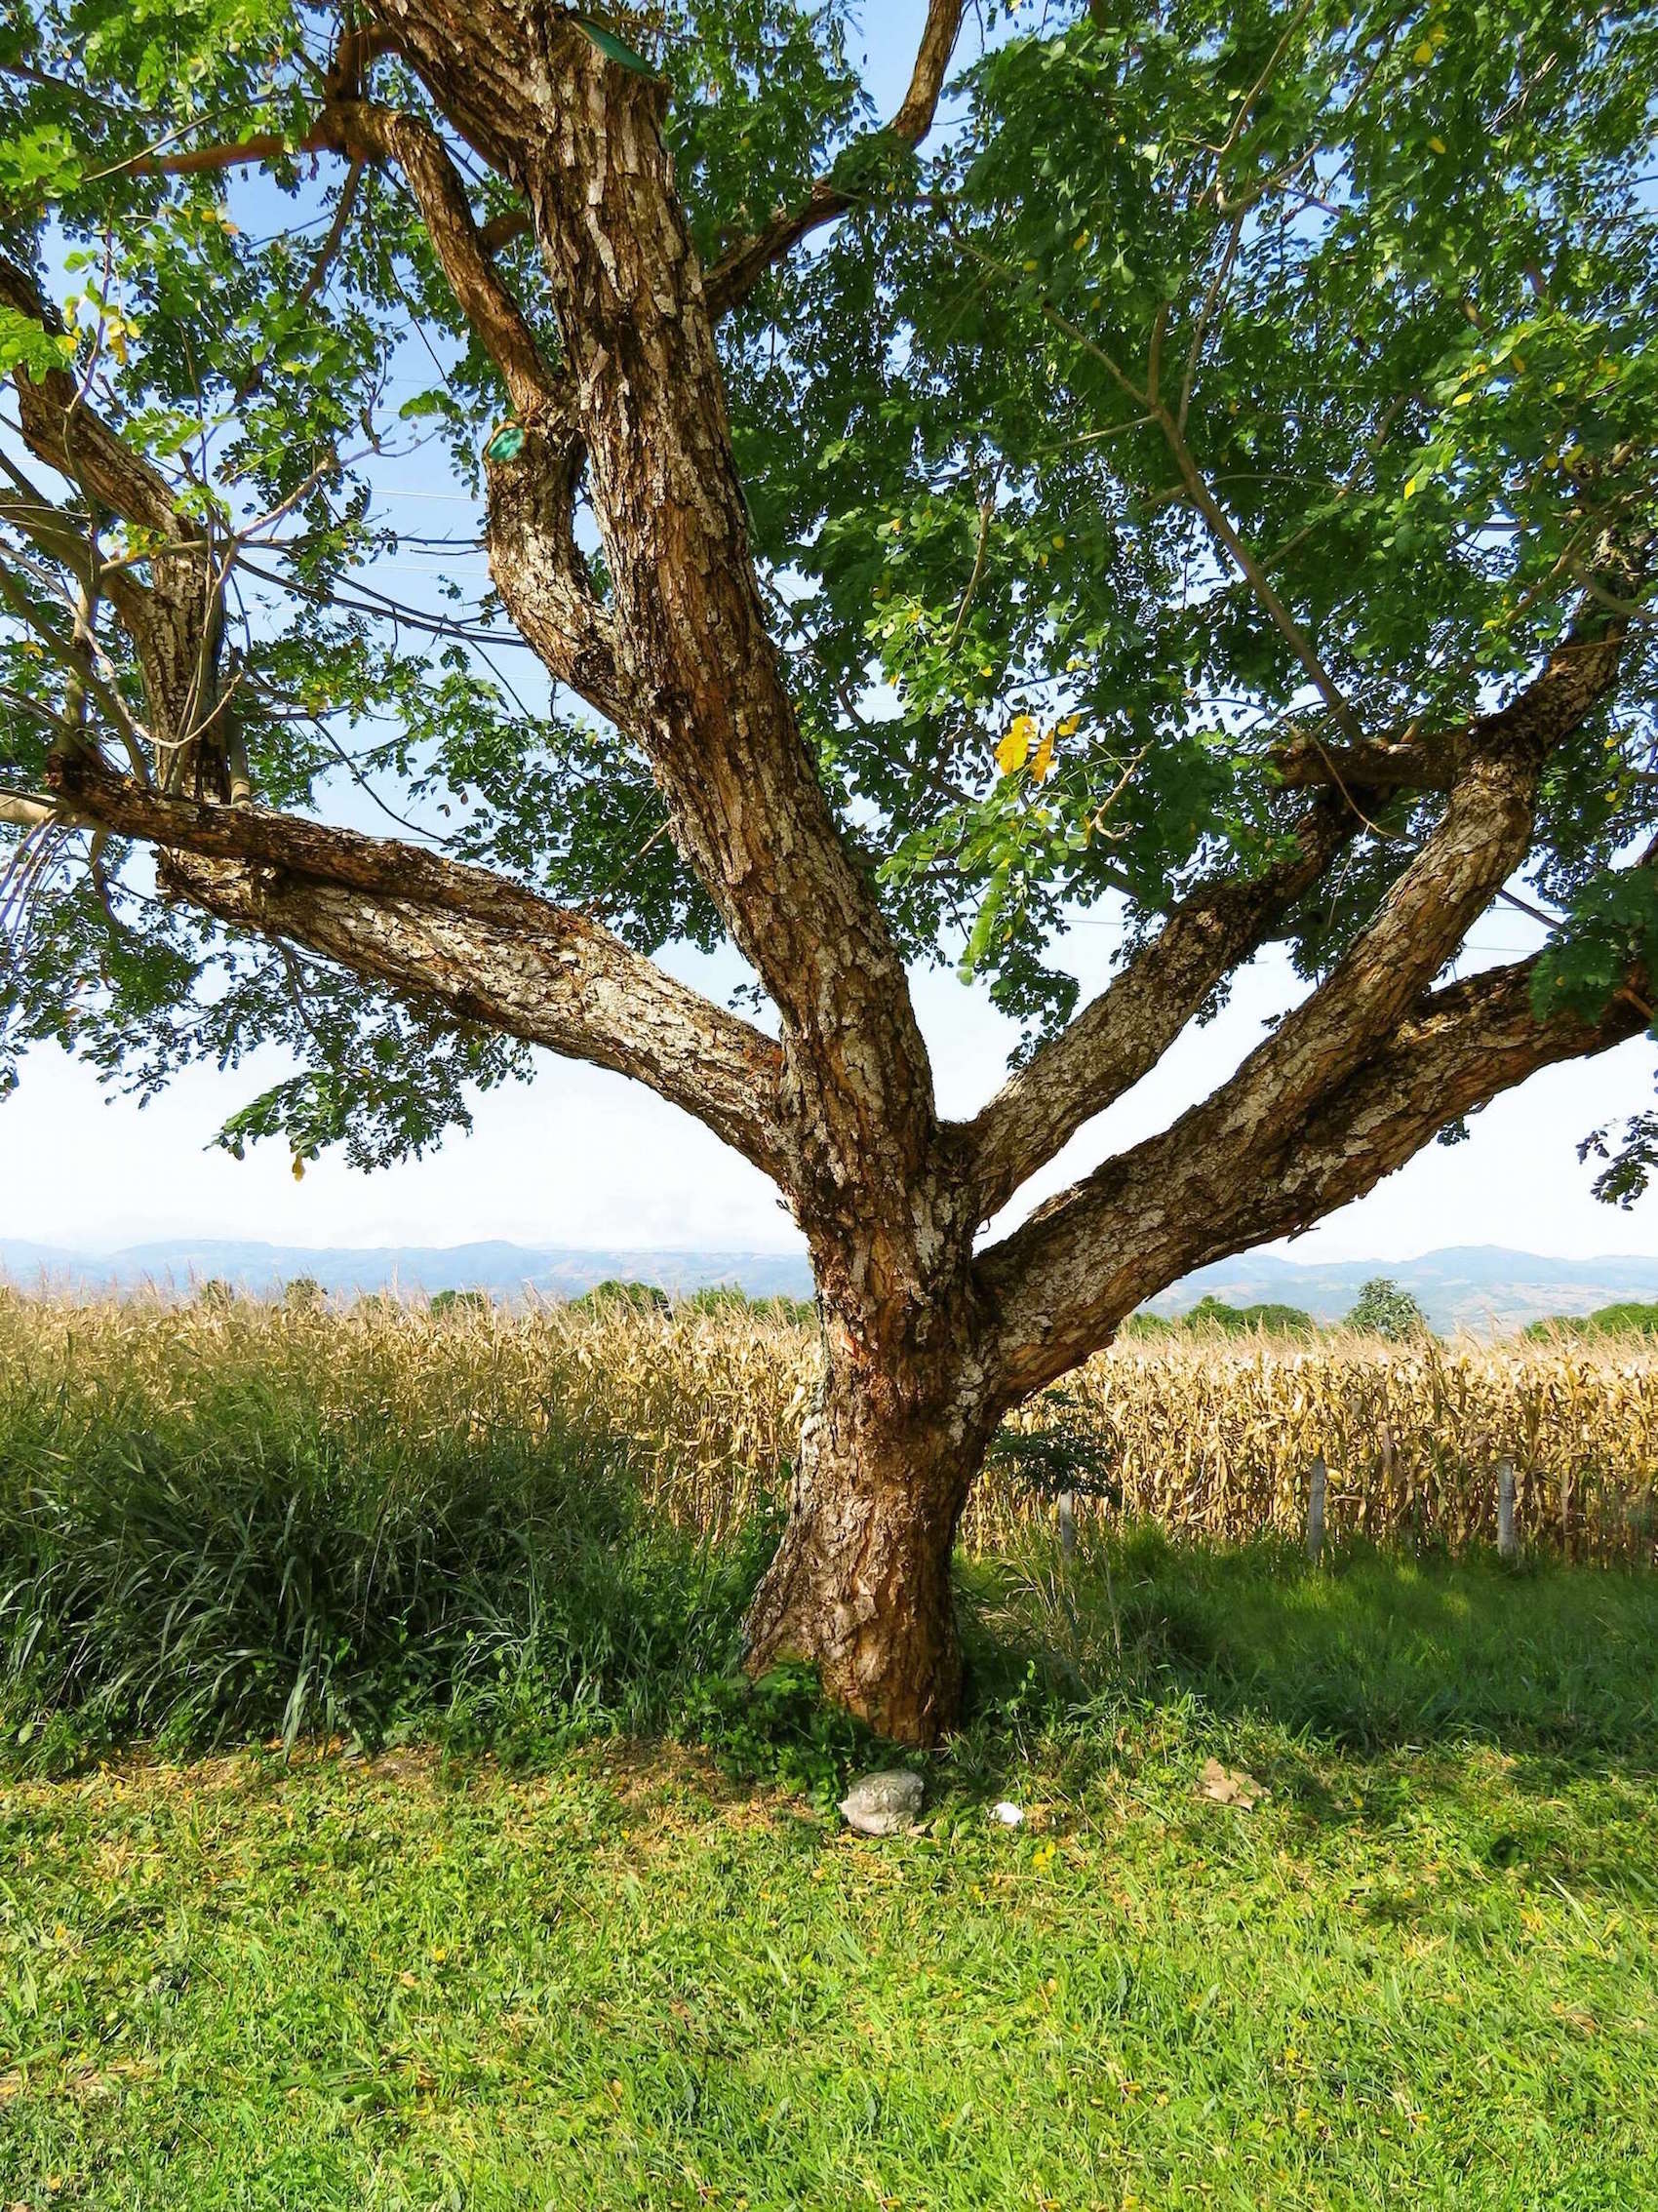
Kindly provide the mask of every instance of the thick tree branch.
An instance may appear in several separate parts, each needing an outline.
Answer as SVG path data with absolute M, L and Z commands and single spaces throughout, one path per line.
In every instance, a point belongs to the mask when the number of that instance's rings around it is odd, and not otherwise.
M 1424 993 L 1526 853 L 1542 765 L 1616 684 L 1627 627 L 1620 618 L 1583 614 L 1539 676 L 1507 706 L 1459 732 L 1456 778 L 1436 830 L 1397 880 L 1377 915 L 1322 986 L 1288 1015 L 1226 1084 L 1156 1141 L 1114 1161 L 1042 1208 L 981 1263 L 1007 1316 L 1003 1355 L 1012 1375 L 1056 1374 L 1098 1344 L 1134 1304 L 1208 1258 L 1278 1234 L 1285 1190 L 1305 1190 L 1284 1165 L 1310 1131 L 1322 1132 L 1320 1157 L 1362 1165 L 1364 1136 L 1382 1161 L 1371 1181 L 1418 1148 L 1424 1114 L 1429 1134 L 1465 1109 L 1441 1099 L 1393 1100 L 1380 1134 L 1366 1120 L 1353 1139 L 1336 1137 L 1340 1114 L 1373 1098 L 1365 1072 L 1386 1063 L 1399 1083 L 1417 1061 L 1425 1035 L 1446 1051 L 1446 1021 L 1481 1000 L 1471 984 L 1429 1001 L 1433 1021 L 1422 1031 Z M 1520 1026 L 1516 1052 L 1568 1057 L 1552 1025 L 1548 1046 Z M 1644 1018 L 1639 1007 L 1626 1006 L 1613 1022 L 1620 1037 Z M 1382 1133 L 1418 1129 L 1394 1158 Z M 1202 1243 L 1217 1222 L 1228 1241 L 1210 1249 Z M 1070 1346 L 1056 1366 L 1046 1365 L 1060 1343 Z M 1120 1304 L 1130 1270 L 1134 1295 Z M 1347 1190 L 1332 1166 L 1330 1189 Z
M 1313 807 L 1297 827 L 1293 850 L 1255 878 L 1204 886 L 1172 909 L 1162 930 L 1066 1029 L 1015 1073 L 963 1132 L 972 1152 L 977 1219 L 988 1219 L 1086 1124 L 1151 1071 L 1223 978 L 1257 951 L 1287 907 L 1316 882 L 1357 825 L 1334 804 Z
M 1469 928 L 1523 861 L 1531 837 L 1536 790 L 1545 761 L 1615 687 L 1622 660 L 1628 623 L 1594 610 L 1580 616 L 1538 676 L 1505 707 L 1469 725 L 1451 748 L 1456 771 L 1440 822 L 1389 892 L 1376 916 L 1321 987 L 1286 1018 L 1215 1097 L 1217 1144 L 1253 1144 L 1259 1124 L 1288 1127 L 1373 1051 L 1461 945 Z
M 576 498 L 584 453 L 580 430 L 567 408 L 549 406 L 523 423 L 524 441 L 517 454 L 487 466 L 488 546 L 491 574 L 516 626 L 552 675 L 623 730 L 632 732 L 639 718 L 620 660 L 613 617 L 595 593 L 588 566 L 575 535 Z
M 480 236 L 461 177 L 434 130 L 417 115 L 363 101 L 347 101 L 335 108 L 338 147 L 352 157 L 395 164 L 402 171 L 418 208 L 435 254 L 458 304 L 502 375 L 516 411 L 530 415 L 553 402 L 558 387 L 521 310 L 503 283 Z
M 570 17 L 524 17 L 495 0 L 374 0 L 448 121 L 525 194 L 563 336 L 572 432 L 585 454 L 587 491 L 612 587 L 608 610 L 624 692 L 622 722 L 649 757 L 678 842 L 783 1015 L 786 1093 L 804 1150 L 790 1191 L 831 1288 L 871 1332 L 915 1325 L 919 1252 L 944 1249 L 947 1233 L 932 1205 L 917 1207 L 916 1181 L 933 1165 L 937 1136 L 929 1067 L 900 960 L 872 889 L 843 842 L 785 686 L 753 562 L 707 300 L 662 138 L 663 86 L 608 59 Z M 574 449 L 560 429 L 528 423 L 522 449 L 491 464 L 491 570 L 513 617 L 544 652 L 562 622 L 538 604 L 557 566 L 537 553 L 568 527 Z
M 181 537 L 174 494 L 164 476 L 114 432 L 86 401 L 67 369 L 50 369 L 38 379 L 21 366 L 12 375 L 24 440 L 39 459 L 81 488 L 93 503 L 174 541 Z M 63 334 L 62 318 L 23 268 L 0 254 L 0 300 L 55 336 Z
M 1274 1127 L 1247 1151 L 1219 1156 L 1212 1150 L 1212 1103 L 1194 1108 L 1165 1132 L 1110 1162 L 981 1258 L 978 1271 L 985 1292 L 1000 1307 L 999 1386 L 1009 1403 L 1049 1382 L 1100 1345 L 1138 1304 L 1194 1269 L 1274 1238 L 1296 1233 L 1363 1194 L 1414 1156 L 1441 1129 L 1550 1064 L 1599 1053 L 1639 1033 L 1646 1015 L 1629 995 L 1616 999 L 1598 1022 L 1569 1014 L 1540 1022 L 1531 1010 L 1535 959 L 1467 977 L 1422 999 L 1385 1045 L 1287 1131 Z
M 258 165 L 281 157 L 336 149 L 328 120 L 322 118 L 296 140 L 280 133 L 256 133 L 237 140 L 216 141 L 188 148 L 153 148 L 116 163 L 99 173 L 99 181 L 120 177 L 171 177 L 217 174 L 232 168 Z
M 111 776 L 84 758 L 56 763 L 52 790 L 73 819 L 152 845 L 161 853 L 164 882 L 222 920 L 294 940 L 393 989 L 443 1002 L 455 1014 L 633 1077 L 691 1113 L 770 1174 L 784 1172 L 787 1151 L 780 1103 L 781 1055 L 772 1041 L 666 974 L 596 923 L 491 873 L 397 841 L 377 839 L 252 807 L 225 807 L 166 798 Z
M 1358 745 L 1326 745 L 1309 736 L 1296 736 L 1272 759 L 1279 781 L 1288 789 L 1323 788 L 1347 791 L 1449 790 L 1454 774 L 1454 762 L 1449 748 L 1426 742 L 1381 739 Z
M 856 204 L 855 195 L 837 184 L 832 176 L 817 178 L 803 202 L 791 209 L 779 208 L 762 229 L 730 248 L 707 270 L 704 281 L 710 312 L 717 318 L 744 299 L 764 274 L 811 231 L 837 218 Z M 909 90 L 884 135 L 912 147 L 918 145 L 930 129 L 965 12 L 964 0 L 930 0 Z
M 1581 602 L 1565 637 L 1550 654 L 1541 672 L 1505 707 L 1453 730 L 1380 738 L 1352 745 L 1331 745 L 1306 734 L 1294 736 L 1272 761 L 1279 781 L 1287 788 L 1332 788 L 1342 791 L 1450 791 L 1470 755 L 1508 744 L 1549 751 L 1568 737 L 1615 688 L 1633 615 L 1625 608 L 1611 612 L 1591 593 Z M 1611 572 L 1627 577 L 1630 563 L 1619 561 Z M 1633 559 L 1644 565 L 1644 547 Z
M 97 579 L 136 648 L 149 702 L 148 739 L 180 772 L 186 767 L 187 743 L 208 700 L 200 683 L 205 652 L 217 635 L 220 585 L 209 539 L 199 524 L 180 510 L 166 478 L 104 421 L 67 370 L 53 368 L 37 378 L 20 365 L 12 375 L 23 438 L 34 456 L 80 489 L 90 515 L 115 514 L 153 537 L 147 585 L 122 565 L 103 569 Z M 0 299 L 55 335 L 62 330 L 61 318 L 25 270 L 0 255 Z M 49 507 L 39 520 L 41 549 L 55 552 L 63 528 L 62 511 Z M 13 518 L 27 533 L 31 521 L 26 507 L 18 507 Z M 130 734 L 127 716 L 115 705 L 124 735 Z

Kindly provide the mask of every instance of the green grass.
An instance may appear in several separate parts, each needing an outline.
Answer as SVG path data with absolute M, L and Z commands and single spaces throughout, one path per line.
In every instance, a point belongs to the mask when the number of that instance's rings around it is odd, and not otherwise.
M 739 2207 L 1267 2206 L 1617 2207 L 1658 2202 L 1658 1584 L 1646 1576 L 1348 1558 L 1317 1573 L 1284 1553 L 1203 1553 L 1141 1536 L 1086 1551 L 1068 1579 L 1043 1546 L 974 1571 L 967 1587 L 976 1712 L 955 1746 L 932 1760 L 924 1832 L 881 1844 L 855 1839 L 820 1808 L 832 1782 L 867 1755 L 793 1686 L 757 1700 L 709 1673 L 659 1698 L 658 1724 L 698 1744 L 607 1734 L 602 1699 L 571 1729 L 568 1678 L 519 1686 L 505 1753 L 243 1749 L 194 1765 L 132 1758 L 62 1780 L 18 1772 L 0 1791 L 0 2204 L 117 2208 Z M 1248 1813 L 1197 1794 L 1206 1758 L 1254 1775 L 1272 1794 Z M 1022 1830 L 994 1827 L 988 1805 L 1007 1795 L 1028 1808 Z
M 1218 1551 L 1088 1527 L 1069 1568 L 1043 1528 L 962 1570 L 970 1705 L 961 1735 L 930 1760 L 923 1833 L 878 1844 L 852 1838 L 831 1810 L 844 1782 L 884 1755 L 794 1671 L 753 1687 L 737 1673 L 742 1611 L 774 1531 L 756 1519 L 717 1545 L 651 1521 L 625 1445 L 493 1399 L 486 1336 L 473 1343 L 464 1419 L 400 1389 L 401 1336 L 365 1344 L 343 1397 L 236 1352 L 235 1314 L 209 1316 L 186 1372 L 112 1355 L 74 1386 L 23 1364 L 0 1373 L 0 2206 L 166 2212 L 881 2207 L 1629 2207 L 1658 2200 L 1658 1576 L 1336 1549 L 1320 1569 L 1273 1543 Z M 1206 1759 L 1249 1774 L 1271 1794 L 1249 1812 L 1198 1794 Z M 1019 1830 L 990 1821 L 1004 1796 L 1028 1808 Z

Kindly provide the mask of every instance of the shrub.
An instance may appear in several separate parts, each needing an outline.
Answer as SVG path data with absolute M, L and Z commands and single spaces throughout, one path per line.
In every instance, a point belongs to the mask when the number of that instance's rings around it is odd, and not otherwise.
M 1227 1304 L 1210 1294 L 1204 1297 L 1183 1317 L 1187 1324 L 1215 1326 L 1232 1333 L 1244 1333 L 1259 1330 L 1269 1334 L 1314 1335 L 1317 1325 L 1309 1314 L 1285 1303 L 1268 1301 L 1238 1308 Z
M 1587 1316 L 1557 1317 L 1531 1323 L 1523 1332 L 1528 1339 L 1545 1338 L 1556 1333 L 1578 1335 L 1658 1335 L 1658 1304 L 1622 1300 L 1598 1309 Z
M 1349 1328 L 1398 1342 L 1426 1331 L 1429 1324 L 1414 1295 L 1391 1279 L 1379 1276 L 1366 1282 L 1346 1320 Z
M 623 1308 L 646 1313 L 669 1313 L 672 1302 L 667 1293 L 656 1285 L 608 1278 L 569 1303 L 576 1313 L 595 1314 L 607 1308 Z

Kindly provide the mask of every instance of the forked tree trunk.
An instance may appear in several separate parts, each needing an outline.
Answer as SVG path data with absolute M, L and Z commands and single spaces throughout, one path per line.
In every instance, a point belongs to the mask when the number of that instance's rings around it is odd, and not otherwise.
M 773 1560 L 757 1591 L 746 1625 L 751 1674 L 792 1658 L 816 1665 L 826 1693 L 890 1740 L 918 1745 L 930 1743 L 957 1718 L 963 1688 L 962 1651 L 951 1588 L 951 1560 L 958 1524 L 988 1439 L 984 1420 L 962 1399 L 913 1402 L 896 1416 L 885 1409 L 905 1399 L 888 1372 L 871 1381 L 831 1363 L 817 1402 L 805 1423 L 785 1531 Z

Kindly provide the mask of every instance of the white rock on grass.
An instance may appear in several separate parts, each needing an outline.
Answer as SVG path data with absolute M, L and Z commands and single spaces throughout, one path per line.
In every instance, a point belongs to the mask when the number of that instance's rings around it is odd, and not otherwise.
M 1000 1800 L 992 1809 L 992 1819 L 1001 1825 L 1009 1828 L 1015 1828 L 1023 1824 L 1025 1816 L 1022 1807 L 1008 1800 Z
M 905 1830 L 920 1812 L 925 1789 L 921 1775 L 908 1770 L 891 1770 L 870 1774 L 853 1783 L 839 1808 L 849 1825 L 859 1833 L 874 1837 L 886 1837 Z

